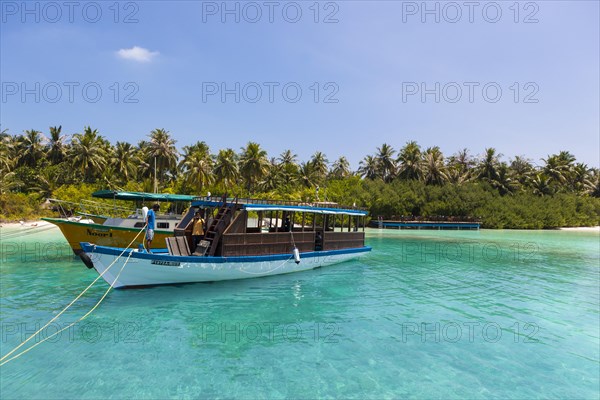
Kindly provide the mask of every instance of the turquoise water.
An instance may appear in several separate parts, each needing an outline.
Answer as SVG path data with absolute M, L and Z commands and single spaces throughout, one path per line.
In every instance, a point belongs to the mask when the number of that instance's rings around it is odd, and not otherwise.
M 600 368 L 600 238 L 598 233 L 542 231 L 371 231 L 367 234 L 372 253 L 358 260 L 308 272 L 242 281 L 112 291 L 91 317 L 0 368 L 0 397 L 4 399 L 137 398 L 454 398 L 571 398 L 598 399 Z M 58 230 L 38 231 L 1 230 L 1 354 L 5 354 L 52 317 L 98 275 L 73 258 Z M 85 313 L 102 295 L 107 286 L 102 282 L 42 334 L 48 336 Z

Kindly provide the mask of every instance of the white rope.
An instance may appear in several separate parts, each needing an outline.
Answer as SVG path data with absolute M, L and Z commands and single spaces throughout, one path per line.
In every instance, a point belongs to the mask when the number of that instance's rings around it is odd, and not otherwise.
M 125 252 L 138 237 L 145 228 L 145 225 L 129 244 L 109 266 L 73 300 L 62 310 L 42 327 L 31 336 L 22 342 L 8 353 L 0 358 L 0 366 L 4 365 L 5 363 L 14 359 L 27 352 L 31 349 L 42 343 L 51 337 L 64 330 L 65 328 L 37 343 L 33 346 L 13 357 L 5 361 L 6 358 L 8 357 L 36 336 L 58 318 L 66 311 L 88 291 L 104 274 L 110 270 Z M 108 292 L 113 287 L 114 281 L 105 294 L 95 306 L 83 318 L 87 317 L 99 304 L 104 298 Z M 132 251 L 130 251 L 129 255 L 121 270 L 117 276 L 118 277 L 129 259 L 131 255 Z M 67 327 L 73 326 L 72 324 Z
M 60 333 L 70 328 L 83 320 L 88 316 L 95 310 L 108 294 L 110 290 L 114 287 L 114 284 L 118 279 L 125 266 L 128 262 L 134 250 L 131 250 L 127 258 L 116 277 L 99 301 L 95 304 L 93 308 L 84 315 L 74 322 L 52 334 L 14 356 L 0 363 L 0 367 L 1 366 L 23 355 L 39 345 Z

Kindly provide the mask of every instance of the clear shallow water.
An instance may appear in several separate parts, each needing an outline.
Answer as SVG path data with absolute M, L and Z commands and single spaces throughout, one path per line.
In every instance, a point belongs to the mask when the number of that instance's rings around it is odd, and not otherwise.
M 600 369 L 600 238 L 598 233 L 547 231 L 371 231 L 367 235 L 374 252 L 358 260 L 303 273 L 241 281 L 113 291 L 89 318 L 0 369 L 0 398 L 287 398 L 598 398 Z M 23 234 L 17 229 L 1 231 L 1 355 L 9 351 L 71 301 L 97 275 L 72 256 L 58 230 Z M 103 294 L 107 286 L 102 282 L 43 333 L 49 335 L 85 313 Z

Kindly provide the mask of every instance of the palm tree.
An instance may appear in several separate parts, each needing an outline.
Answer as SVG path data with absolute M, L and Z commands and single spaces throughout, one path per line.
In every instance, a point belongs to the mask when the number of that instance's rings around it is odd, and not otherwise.
M 283 151 L 278 159 L 279 160 L 281 164 L 286 165 L 297 165 L 297 155 L 292 152 L 293 151 L 288 149 L 288 150 Z
M 0 194 L 12 191 L 14 189 L 19 187 L 23 185 L 23 182 L 19 181 L 14 172 L 9 172 L 5 174 L 4 173 L 0 174 Z
M 204 141 L 199 141 L 189 146 L 184 146 L 182 150 L 183 151 L 181 159 L 179 162 L 178 167 L 181 171 L 185 170 L 185 164 L 187 160 L 195 156 L 197 158 L 212 158 L 209 147 Z
M 503 162 L 497 168 L 497 172 L 496 177 L 489 183 L 498 190 L 501 195 L 512 194 L 516 191 L 517 187 L 514 182 L 511 176 L 509 168 L 507 164 Z
M 541 173 L 537 173 L 531 180 L 530 183 L 532 190 L 533 194 L 540 196 L 549 195 L 553 194 L 553 190 L 549 183 L 549 178 L 545 175 Z
M 406 143 L 406 144 L 400 151 L 397 161 L 399 165 L 399 175 L 402 179 L 413 180 L 417 180 L 423 178 L 423 169 L 421 148 L 416 141 L 411 141 Z
M 379 170 L 379 174 L 384 181 L 385 182 L 389 182 L 395 177 L 396 171 L 396 162 L 393 157 L 395 150 L 388 144 L 384 143 L 381 147 L 377 148 L 377 152 L 376 157 Z
M 136 149 L 136 153 L 139 163 L 136 175 L 137 175 L 139 179 L 147 179 L 153 177 L 154 165 L 154 161 L 152 158 L 152 163 L 150 163 L 151 158 L 149 154 L 149 142 L 142 140 L 137 143 Z
M 213 168 L 213 164 L 211 158 L 206 154 L 201 151 L 195 151 L 187 156 L 182 163 L 183 172 L 186 183 L 196 188 L 198 193 L 202 193 L 204 187 L 211 184 L 214 179 L 212 172 Z
M 134 176 L 139 165 L 139 161 L 136 150 L 130 143 L 117 141 L 111 160 L 111 165 L 114 169 L 116 173 L 123 177 L 124 181 L 128 181 L 130 177 Z
M 309 162 L 301 162 L 299 169 L 299 178 L 301 182 L 305 187 L 309 188 L 317 185 L 318 176 L 315 171 L 313 163 Z
M 587 195 L 588 194 L 593 197 L 600 197 L 600 170 L 594 168 L 592 170 L 590 179 L 591 185 L 587 191 Z
M 243 177 L 246 183 L 247 189 L 250 193 L 254 189 L 255 185 L 263 179 L 267 171 L 269 163 L 267 159 L 267 152 L 261 148 L 259 144 L 254 142 L 249 142 L 245 148 L 242 148 L 242 152 L 240 158 L 240 164 L 239 168 L 241 176 Z
M 105 146 L 103 141 L 97 130 L 93 130 L 89 127 L 86 127 L 83 134 L 76 133 L 73 137 L 70 153 L 70 157 L 74 167 L 80 171 L 85 181 L 89 182 L 93 181 L 106 164 Z
M 31 167 L 35 167 L 38 160 L 42 158 L 43 154 L 44 146 L 46 139 L 44 135 L 40 132 L 32 129 L 30 130 L 26 130 L 19 138 L 19 163 L 22 165 L 26 165 Z
M 2 173 L 9 172 L 14 165 L 15 158 L 14 153 L 15 147 L 12 136 L 2 134 L 0 137 L 0 172 Z
M 438 146 L 427 148 L 423 156 L 423 179 L 426 184 L 442 185 L 444 183 L 448 180 L 443 155 Z
M 220 150 L 217 156 L 214 171 L 215 179 L 217 183 L 222 183 L 227 188 L 228 188 L 235 184 L 240 176 L 237 161 L 237 156 L 233 149 L 229 148 L 224 150 Z
M 310 162 L 312 166 L 314 176 L 318 183 L 323 182 L 327 175 L 328 169 L 328 160 L 326 156 L 320 151 L 316 151 L 312 156 Z
M 594 187 L 592 171 L 586 164 L 582 163 L 578 163 L 573 166 L 572 171 L 572 178 L 570 183 L 572 190 L 578 193 L 583 193 L 588 192 Z
M 285 180 L 283 172 L 283 165 L 278 163 L 276 159 L 272 158 L 269 163 L 266 175 L 264 179 L 260 184 L 261 190 L 266 191 L 272 191 L 285 184 Z
M 331 172 L 330 176 L 336 179 L 342 179 L 347 177 L 351 175 L 350 165 L 346 157 L 342 156 L 333 163 Z
M 561 189 L 570 179 L 572 173 L 575 157 L 567 151 L 562 151 L 557 154 L 549 156 L 544 160 L 545 164 L 543 171 L 549 179 L 549 180 L 557 190 Z
M 509 165 L 511 176 L 522 186 L 527 184 L 531 178 L 534 172 L 534 168 L 530 160 L 522 156 L 516 156 L 510 163 L 510 167 Z
M 203 141 L 198 141 L 192 145 L 183 147 L 183 156 L 184 160 L 188 155 L 190 155 L 194 153 L 199 153 L 203 155 L 204 156 L 210 156 L 210 149 L 208 145 Z
M 374 156 L 368 155 L 359 163 L 359 168 L 357 172 L 364 178 L 373 180 L 377 178 L 378 174 L 378 167 L 376 158 Z
M 491 181 L 497 178 L 497 168 L 499 164 L 499 158 L 503 155 L 499 154 L 496 154 L 496 150 L 493 148 L 486 148 L 484 155 L 481 160 L 478 166 L 479 178 Z
M 282 173 L 285 180 L 288 184 L 296 182 L 298 178 L 299 172 L 299 166 L 297 160 L 297 155 L 290 150 L 286 150 L 282 152 L 278 159 L 281 165 L 282 169 Z
M 149 163 L 152 168 L 155 161 L 156 163 L 158 179 L 162 183 L 166 177 L 167 172 L 175 173 L 177 164 L 178 153 L 175 145 L 176 141 L 170 136 L 169 132 L 164 129 L 155 129 L 149 134 L 150 140 L 148 144 L 148 155 L 150 158 Z
M 62 126 L 55 127 L 49 127 L 50 137 L 48 145 L 47 155 L 51 162 L 51 163 L 55 165 L 63 161 L 67 153 L 67 142 L 66 144 L 67 135 L 61 135 Z

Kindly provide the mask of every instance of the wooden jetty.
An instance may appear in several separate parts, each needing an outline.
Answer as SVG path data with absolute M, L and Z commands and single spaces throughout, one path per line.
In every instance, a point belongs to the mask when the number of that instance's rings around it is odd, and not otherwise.
M 446 230 L 480 230 L 481 221 L 477 220 L 456 220 L 448 218 L 444 220 L 438 219 L 416 218 L 395 220 L 388 220 L 379 218 L 371 220 L 369 226 L 374 228 L 385 229 L 413 229 Z

